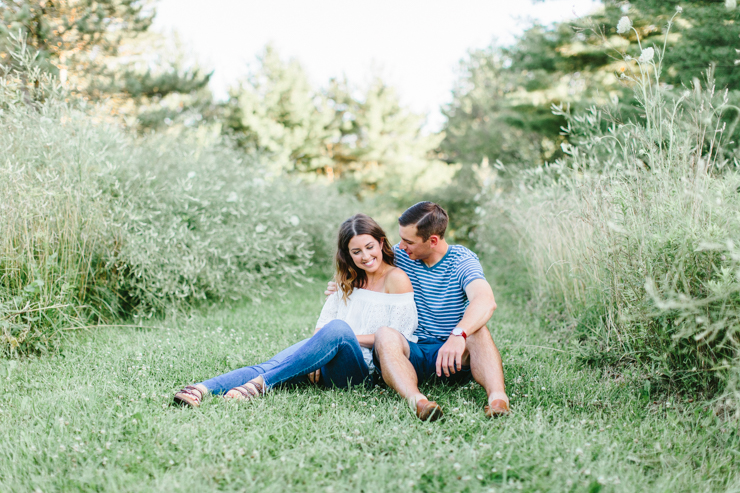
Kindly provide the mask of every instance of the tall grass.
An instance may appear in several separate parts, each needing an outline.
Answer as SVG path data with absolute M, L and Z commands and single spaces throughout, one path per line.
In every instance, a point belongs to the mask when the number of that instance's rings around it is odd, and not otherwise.
M 239 152 L 208 128 L 135 138 L 114 125 L 103 123 L 93 110 L 75 107 L 54 80 L 28 65 L 26 70 L 0 76 L 0 353 L 24 354 L 52 349 L 65 331 L 124 317 L 146 316 L 199 303 L 261 298 L 277 289 L 286 290 L 305 280 L 306 269 L 315 259 L 328 264 L 338 223 L 357 207 L 353 201 L 324 186 L 307 186 L 286 177 L 270 179 L 259 160 Z M 18 59 L 30 61 L 24 46 Z
M 738 254 L 736 245 L 740 245 L 740 175 L 737 171 L 736 147 L 723 137 L 732 134 L 740 109 L 730 104 L 727 91 L 716 91 L 709 71 L 703 84 L 696 78 L 692 87 L 674 91 L 659 82 L 664 48 L 657 47 L 651 60 L 646 46 L 640 61 L 625 57 L 622 80 L 635 88 L 643 119 L 621 122 L 613 107 L 592 108 L 587 114 L 572 115 L 567 108 L 553 108 L 567 119 L 571 145 L 565 145 L 566 159 L 519 175 L 513 192 L 489 191 L 484 200 L 478 238 L 484 249 L 501 245 L 504 254 L 517 256 L 526 267 L 527 287 L 541 313 L 572 328 L 584 358 L 601 364 L 640 363 L 648 380 L 714 393 L 740 369 L 740 310 Z M 507 242 L 501 238 L 512 238 L 516 248 L 505 249 Z

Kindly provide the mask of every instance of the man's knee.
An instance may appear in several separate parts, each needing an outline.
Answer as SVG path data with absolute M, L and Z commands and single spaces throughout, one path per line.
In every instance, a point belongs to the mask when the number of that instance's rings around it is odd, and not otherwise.
M 495 347 L 492 337 L 488 328 L 485 326 L 483 327 L 467 337 L 467 344 L 468 348 L 474 350 L 478 348 L 487 347 Z
M 394 329 L 385 326 L 379 328 L 375 334 L 374 347 L 376 353 L 381 354 L 385 352 L 399 351 L 403 351 L 403 342 L 404 336 Z
M 467 340 L 469 341 L 472 340 L 476 342 L 481 341 L 492 341 L 492 338 L 487 326 L 483 326 L 472 334 L 468 336 Z

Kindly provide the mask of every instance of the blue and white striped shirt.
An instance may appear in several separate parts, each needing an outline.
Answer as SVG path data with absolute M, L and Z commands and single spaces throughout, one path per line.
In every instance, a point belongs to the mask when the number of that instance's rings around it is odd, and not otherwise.
M 417 330 L 413 333 L 421 340 L 435 339 L 446 341 L 450 333 L 461 320 L 469 302 L 465 290 L 469 283 L 477 279 L 485 279 L 478 257 L 470 250 L 460 245 L 450 245 L 444 257 L 431 268 L 419 260 L 411 260 L 404 250 L 395 245 L 396 265 L 402 269 L 409 277 L 413 287 L 419 322 Z

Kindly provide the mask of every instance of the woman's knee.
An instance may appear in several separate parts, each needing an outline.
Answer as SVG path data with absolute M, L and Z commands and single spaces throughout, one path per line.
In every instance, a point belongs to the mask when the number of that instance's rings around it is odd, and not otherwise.
M 339 339 L 349 337 L 356 338 L 354 332 L 350 326 L 343 320 L 335 319 L 326 324 L 317 334 L 323 337 L 329 337 Z

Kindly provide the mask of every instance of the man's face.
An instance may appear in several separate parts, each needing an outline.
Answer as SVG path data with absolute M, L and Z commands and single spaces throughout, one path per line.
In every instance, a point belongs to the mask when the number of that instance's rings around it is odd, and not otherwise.
M 411 260 L 420 260 L 422 261 L 430 257 L 432 253 L 432 241 L 435 236 L 431 236 L 425 243 L 421 237 L 417 236 L 417 230 L 416 225 L 409 225 L 407 226 L 399 226 L 399 232 L 401 239 L 399 247 L 406 252 Z

